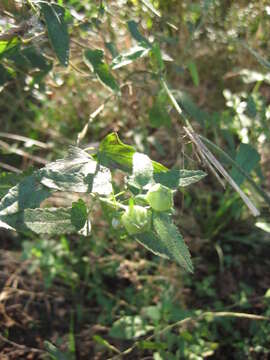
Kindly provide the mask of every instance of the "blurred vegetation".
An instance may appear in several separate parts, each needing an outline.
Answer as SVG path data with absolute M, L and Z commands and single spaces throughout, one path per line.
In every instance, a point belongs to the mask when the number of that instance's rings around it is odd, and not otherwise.
M 4 359 L 206 359 L 268 359 L 270 352 L 270 281 L 269 264 L 270 222 L 269 218 L 270 154 L 269 150 L 270 130 L 270 42 L 269 37 L 270 7 L 268 1 L 176 0 L 124 0 L 98 1 L 58 0 L 57 4 L 52 2 L 2 0 L 0 9 L 0 199 L 27 174 L 65 155 L 69 145 L 79 145 L 83 148 L 96 148 L 108 133 L 117 132 L 122 140 L 170 168 L 205 170 L 209 176 L 187 189 L 183 188 L 176 194 L 174 219 L 189 246 L 194 267 L 194 274 L 185 273 L 176 263 L 156 257 L 111 224 L 111 215 L 106 206 L 95 206 L 90 236 L 72 235 L 38 235 L 26 231 L 19 234 L 1 229 L 0 355 Z M 194 143 L 184 130 L 186 118 L 201 140 L 223 165 L 234 181 L 260 211 L 260 215 L 254 218 L 237 192 L 228 185 L 223 188 Z M 57 193 L 46 201 L 44 206 L 66 207 L 79 198 L 72 193 Z M 63 33 L 61 43 L 50 32 L 49 9 L 56 11 Z M 102 50 L 103 73 L 91 60 L 95 50 Z M 121 192 L 123 174 L 117 171 L 113 185 Z M 182 110 L 181 117 L 171 100 L 170 93 Z M 169 94 L 161 83 L 163 78 L 169 86 Z

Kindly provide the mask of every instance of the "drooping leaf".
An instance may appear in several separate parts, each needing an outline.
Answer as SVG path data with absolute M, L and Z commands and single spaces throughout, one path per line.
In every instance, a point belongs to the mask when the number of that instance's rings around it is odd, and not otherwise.
M 247 144 L 241 143 L 235 159 L 236 163 L 248 174 L 254 169 L 256 168 L 260 160 L 260 156 L 258 153 L 251 145 Z M 242 184 L 245 179 L 245 178 L 244 174 L 239 172 L 239 170 L 235 167 L 232 168 L 231 174 L 232 178 L 233 178 L 239 187 Z
M 84 51 L 84 61 L 88 67 L 90 67 L 94 72 L 100 81 L 111 90 L 117 92 L 119 92 L 119 86 L 117 82 L 111 73 L 110 70 L 109 66 L 104 61 L 104 54 L 102 50 L 97 50 L 99 49 L 94 50 L 88 49 Z
M 42 169 L 40 170 L 41 182 L 46 187 L 60 191 L 72 191 L 82 193 L 96 193 L 102 195 L 108 195 L 112 192 L 111 175 L 110 170 L 99 164 L 94 160 L 83 150 L 77 147 L 70 147 L 68 156 L 64 159 L 60 159 L 47 165 Z
M 25 178 L 18 184 L 10 189 L 0 202 L 0 215 L 4 215 L 13 214 L 28 208 L 35 208 L 39 206 L 43 200 L 47 198 L 51 195 L 52 191 L 40 183 L 40 179 L 39 172 L 36 172 L 31 175 Z
M 153 165 L 151 160 L 147 155 L 135 152 L 133 156 L 133 165 L 132 176 L 135 182 L 136 183 L 141 187 L 143 187 L 148 184 L 152 182 L 153 182 Z
M 113 59 L 112 64 L 112 69 L 117 69 L 127 65 L 131 63 L 137 59 L 140 58 L 144 57 L 149 53 L 150 49 L 143 46 L 137 45 L 128 50 L 128 51 L 118 55 L 118 56 Z
M 168 102 L 168 100 L 166 94 L 164 94 L 161 90 L 155 99 L 153 105 L 149 111 L 149 117 L 150 123 L 154 128 L 158 128 L 162 126 L 165 126 L 170 127 L 171 125 L 171 119 L 167 110 Z
M 104 138 L 100 144 L 97 156 L 98 161 L 103 165 L 110 168 L 117 168 L 127 172 L 131 172 L 133 164 L 133 155 L 137 152 L 132 146 L 124 144 L 119 138 L 116 133 L 111 133 Z M 158 162 L 152 161 L 153 167 L 155 172 L 167 171 L 168 169 L 164 166 Z
M 42 1 L 38 3 L 41 8 L 41 12 L 44 17 L 46 24 L 50 41 L 53 48 L 61 64 L 68 67 L 69 59 L 69 37 L 66 18 L 66 12 L 65 8 L 59 5 L 55 4 L 51 4 Z
M 76 233 L 81 230 L 84 226 L 87 219 L 81 210 L 79 219 L 78 214 L 78 206 L 76 211 L 71 207 L 69 208 L 46 208 L 26 209 L 22 211 L 4 216 L 0 215 L 1 220 L 14 228 L 18 231 L 23 231 L 30 230 L 36 233 L 41 234 L 63 234 Z
M 164 213 L 153 212 L 153 224 L 156 234 L 166 247 L 171 255 L 186 271 L 193 272 L 193 268 L 189 251 L 184 241 L 182 236 L 172 221 L 171 217 L 168 214 Z
M 164 243 L 156 236 L 154 232 L 145 232 L 147 233 L 137 234 L 135 239 L 142 245 L 154 254 L 167 259 L 173 259 L 173 257 Z
M 200 170 L 181 170 L 173 169 L 166 172 L 165 172 L 154 174 L 154 179 L 156 182 L 168 187 L 172 189 L 176 189 L 179 187 L 185 187 L 190 185 L 199 181 L 207 175 L 206 173 Z
M 135 21 L 131 20 L 127 22 L 128 26 L 128 29 L 132 37 L 138 42 L 142 44 L 147 47 L 151 48 L 151 45 L 147 39 L 142 35 L 141 34 L 138 29 L 138 25 Z

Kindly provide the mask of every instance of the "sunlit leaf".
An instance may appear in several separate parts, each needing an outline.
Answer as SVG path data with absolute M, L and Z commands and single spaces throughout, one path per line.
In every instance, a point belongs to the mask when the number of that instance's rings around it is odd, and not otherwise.
M 131 63 L 137 59 L 140 58 L 144 57 L 148 54 L 150 50 L 147 46 L 147 48 L 138 45 L 133 47 L 126 52 L 120 54 L 112 60 L 112 69 L 117 69 L 127 65 Z
M 133 155 L 137 152 L 132 146 L 124 144 L 119 138 L 116 133 L 111 133 L 104 138 L 100 144 L 99 149 L 97 156 L 99 162 L 103 165 L 110 168 L 116 168 L 120 169 L 124 171 L 131 172 L 133 164 Z M 159 163 L 152 161 L 153 166 L 154 168 L 154 172 L 168 171 L 166 167 Z
M 84 51 L 84 60 L 87 66 L 91 68 L 97 76 L 100 81 L 111 90 L 116 91 L 114 92 L 119 92 L 119 86 L 117 82 L 111 73 L 108 64 L 105 63 L 103 59 L 104 59 L 104 54 L 102 50 L 97 50 L 99 49 L 94 50 L 88 49 Z
M 61 191 L 72 191 L 82 193 L 96 193 L 102 195 L 107 195 L 112 192 L 111 175 L 110 170 L 99 164 L 94 160 L 82 149 L 75 147 L 71 147 L 68 156 L 64 159 L 60 159 L 47 165 L 42 169 L 40 171 L 41 179 L 41 183 L 49 188 Z

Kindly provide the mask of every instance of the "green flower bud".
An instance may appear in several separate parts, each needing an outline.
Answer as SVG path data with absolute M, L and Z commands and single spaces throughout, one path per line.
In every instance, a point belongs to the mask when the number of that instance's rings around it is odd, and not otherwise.
M 149 231 L 151 227 L 151 212 L 145 208 L 141 206 L 135 205 L 128 207 L 123 215 L 122 214 L 121 220 L 128 233 L 128 234 L 133 235 L 135 234 Z
M 162 185 L 163 184 L 155 184 L 154 186 L 150 188 L 146 195 L 146 198 L 150 206 L 156 211 L 166 211 L 170 210 L 173 206 L 173 194 L 172 190 L 167 187 Z

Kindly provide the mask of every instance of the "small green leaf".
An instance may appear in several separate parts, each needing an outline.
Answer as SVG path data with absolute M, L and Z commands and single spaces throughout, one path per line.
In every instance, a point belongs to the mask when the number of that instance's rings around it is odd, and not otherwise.
M 247 144 L 241 143 L 235 159 L 236 163 L 248 174 L 254 169 L 256 168 L 260 160 L 260 156 L 258 153 L 251 145 Z M 245 178 L 244 174 L 239 172 L 236 167 L 233 167 L 231 174 L 232 177 L 239 187 L 242 184 L 245 179 Z
M 173 258 L 186 270 L 193 273 L 193 268 L 189 251 L 184 241 L 182 236 L 179 232 L 177 228 L 173 223 L 171 218 L 168 214 L 164 213 L 157 212 L 153 212 L 153 224 L 156 234 L 160 239 L 166 247 Z
M 148 54 L 150 50 L 148 47 L 146 48 L 142 46 L 137 45 L 128 50 L 128 51 L 118 55 L 118 56 L 113 59 L 112 64 L 112 69 L 117 69 L 127 65 L 131 63 L 137 59 L 140 58 L 144 57 Z
M 138 25 L 135 21 L 131 20 L 132 21 L 128 21 L 128 29 L 132 37 L 138 42 L 142 44 L 147 47 L 151 48 L 151 45 L 147 39 L 143 36 L 141 34 L 138 29 Z
M 15 37 L 10 40 L 9 41 L 5 40 L 0 41 L 0 59 L 1 59 L 12 53 L 17 51 L 19 47 L 18 44 L 19 42 L 17 37 Z
M 84 51 L 84 60 L 87 66 L 91 68 L 97 76 L 100 81 L 111 90 L 117 92 L 119 92 L 119 86 L 117 82 L 111 73 L 108 64 L 104 63 L 103 58 L 104 60 L 104 54 L 102 50 L 92 50 L 88 49 Z
M 163 91 L 160 91 L 155 100 L 153 104 L 153 105 L 149 111 L 149 118 L 151 126 L 155 128 L 160 128 L 161 126 L 165 126 L 170 127 L 171 125 L 171 119 L 168 113 L 167 109 L 168 103 L 168 99 L 166 95 Z
M 158 43 L 154 43 L 152 47 L 151 52 L 156 62 L 157 67 L 159 71 L 163 71 L 165 67 L 163 60 L 162 54 Z
M 46 24 L 49 38 L 51 42 L 53 48 L 61 64 L 68 67 L 69 59 L 69 37 L 66 19 L 66 12 L 65 8 L 59 5 L 55 4 L 49 4 L 46 2 L 38 2 L 41 8 L 41 12 L 44 17 Z
M 98 161 L 103 165 L 110 168 L 117 168 L 127 172 L 131 172 L 133 164 L 133 155 L 137 152 L 132 146 L 124 144 L 119 138 L 116 133 L 111 133 L 104 138 L 100 144 L 98 153 L 97 154 Z M 153 167 L 155 172 L 167 171 L 168 169 L 164 166 L 158 162 L 152 161 Z
M 191 60 L 188 64 L 188 68 L 192 79 L 195 86 L 199 86 L 199 76 L 196 64 L 192 61 Z
M 152 330 L 154 327 L 150 325 L 145 324 L 141 316 L 136 315 L 134 316 L 125 316 L 121 318 L 114 322 L 111 329 L 110 330 L 109 335 L 114 338 L 124 339 L 127 340 L 131 340 L 139 337 L 144 335 L 148 332 Z
M 79 229 L 82 229 L 84 226 L 88 216 L 87 209 L 87 207 L 85 203 L 82 199 L 80 199 L 76 202 L 74 202 L 72 203 L 71 214 L 71 221 L 74 226 Z
M 172 189 L 176 189 L 180 187 L 185 187 L 190 185 L 199 181 L 207 175 L 206 173 L 200 170 L 181 170 L 173 169 L 166 172 L 162 172 L 155 174 L 154 175 L 154 179 L 156 182 L 168 187 Z

